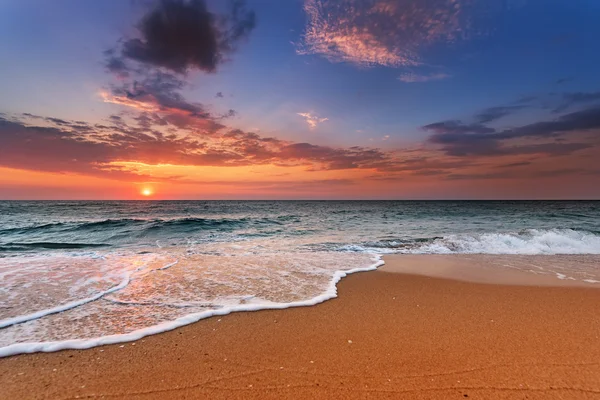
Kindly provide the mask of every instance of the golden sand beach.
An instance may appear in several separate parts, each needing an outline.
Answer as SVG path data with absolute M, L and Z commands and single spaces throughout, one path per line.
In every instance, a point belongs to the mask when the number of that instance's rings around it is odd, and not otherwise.
M 22 355 L 0 359 L 0 399 L 376 399 L 600 399 L 600 291 L 592 288 L 564 286 L 565 282 L 553 278 L 554 288 L 545 277 L 537 281 L 522 280 L 528 274 L 512 275 L 505 284 L 468 282 L 446 279 L 441 272 L 458 274 L 464 279 L 478 281 L 478 276 L 467 273 L 474 262 L 484 262 L 485 258 L 453 256 L 393 256 L 385 258 L 386 265 L 378 271 L 355 274 L 343 279 L 338 286 L 339 297 L 316 306 L 273 311 L 246 312 L 211 318 L 185 327 L 130 343 L 93 348 L 88 350 Z M 438 270 L 437 277 L 394 272 L 410 269 L 420 271 L 419 262 Z M 524 282 L 528 285 L 515 285 L 511 283 Z

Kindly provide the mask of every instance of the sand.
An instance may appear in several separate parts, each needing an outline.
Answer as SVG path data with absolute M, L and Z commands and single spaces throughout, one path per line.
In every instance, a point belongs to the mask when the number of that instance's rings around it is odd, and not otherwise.
M 416 258 L 386 257 L 387 266 L 378 271 L 351 275 L 340 282 L 338 298 L 313 307 L 236 314 L 208 319 L 176 330 L 127 344 L 106 346 L 88 350 L 14 356 L 0 360 L 0 399 L 84 399 L 89 398 L 126 399 L 237 399 L 367 399 L 600 399 L 600 290 L 589 288 L 485 284 L 392 272 L 403 271 L 407 263 L 440 264 L 441 257 L 421 256 Z

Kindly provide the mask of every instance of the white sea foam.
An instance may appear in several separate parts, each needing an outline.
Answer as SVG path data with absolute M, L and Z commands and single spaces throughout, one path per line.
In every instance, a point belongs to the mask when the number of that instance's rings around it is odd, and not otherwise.
M 130 278 L 129 276 L 125 276 L 121 283 L 105 291 L 100 292 L 93 296 L 86 298 L 74 301 L 54 307 L 42 310 L 32 313 L 2 320 L 0 320 L 0 329 L 13 325 L 41 318 L 45 316 L 61 312 L 78 307 L 80 306 L 97 300 L 108 294 L 112 293 L 125 287 L 129 284 Z
M 271 309 L 284 309 L 293 307 L 312 306 L 333 298 L 337 297 L 337 283 L 344 277 L 350 274 L 374 270 L 385 263 L 377 256 L 373 256 L 371 266 L 355 268 L 346 271 L 338 270 L 334 272 L 324 292 L 307 300 L 280 303 L 258 299 L 254 296 L 245 297 L 246 304 L 240 304 L 202 312 L 188 314 L 171 321 L 166 321 L 124 334 L 109 335 L 88 339 L 76 339 L 56 341 L 16 343 L 0 348 L 0 358 L 18 354 L 40 352 L 52 352 L 67 349 L 86 349 L 102 345 L 128 342 L 138 340 L 146 336 L 168 331 L 214 316 L 222 316 L 233 312 L 252 311 Z
M 529 255 L 546 254 L 550 255 L 561 254 L 600 254 L 600 236 L 592 233 L 565 229 L 539 230 L 531 229 L 522 232 L 514 233 L 488 233 L 477 235 L 450 235 L 427 244 L 409 249 L 401 249 L 397 252 L 405 253 L 448 254 L 456 253 L 469 254 L 518 254 Z
M 237 311 L 310 305 L 335 296 L 335 281 L 349 272 L 371 269 L 373 254 L 407 253 L 576 254 L 572 256 L 551 256 L 550 263 L 542 256 L 520 262 L 521 257 L 507 256 L 504 267 L 566 279 L 571 278 L 598 286 L 600 282 L 599 257 L 587 254 L 600 254 L 600 242 L 597 203 L 518 204 L 514 203 L 370 203 L 270 202 L 78 203 L 0 203 L 0 346 L 3 355 L 68 348 L 83 348 L 105 343 L 121 342 L 170 329 L 207 317 Z M 563 226 L 578 229 L 548 229 Z M 49 250 L 43 243 L 53 243 Z

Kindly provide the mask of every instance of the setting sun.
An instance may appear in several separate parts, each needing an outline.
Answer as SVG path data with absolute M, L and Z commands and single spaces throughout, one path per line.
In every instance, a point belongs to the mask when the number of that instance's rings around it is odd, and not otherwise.
M 142 195 L 147 197 L 152 195 L 153 194 L 153 190 L 150 188 L 143 188 L 141 192 Z

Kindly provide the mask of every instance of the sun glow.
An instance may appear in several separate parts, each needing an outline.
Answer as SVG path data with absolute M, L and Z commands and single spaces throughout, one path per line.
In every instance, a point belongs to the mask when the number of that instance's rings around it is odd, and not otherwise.
M 152 195 L 153 194 L 153 190 L 150 188 L 144 188 L 141 190 L 141 194 L 146 197 L 148 197 Z

